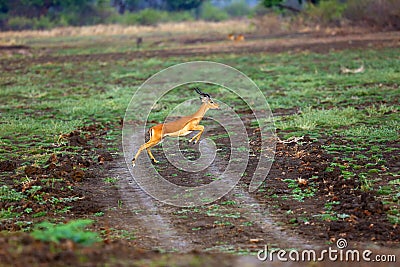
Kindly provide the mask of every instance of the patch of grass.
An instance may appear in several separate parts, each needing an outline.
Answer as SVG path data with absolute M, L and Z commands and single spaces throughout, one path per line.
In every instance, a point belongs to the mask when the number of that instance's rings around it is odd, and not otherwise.
M 35 225 L 34 230 L 31 234 L 35 239 L 47 242 L 53 242 L 58 243 L 64 240 L 70 240 L 77 244 L 81 244 L 85 246 L 89 246 L 101 240 L 98 234 L 94 232 L 90 232 L 83 229 L 93 223 L 91 220 L 85 220 L 81 219 L 77 220 L 71 221 L 65 224 L 55 224 L 48 222 L 43 222 Z
M 230 226 L 233 224 L 229 221 L 225 221 L 217 220 L 212 223 L 216 226 L 221 226 L 219 227 L 224 226 L 222 227 L 226 226 Z
M 292 188 L 291 197 L 295 200 L 296 200 L 300 202 L 303 202 L 305 198 L 313 197 L 314 196 L 317 189 L 312 181 L 313 178 L 309 178 L 308 186 L 304 188 L 301 188 L 298 181 L 297 180 L 289 179 L 285 179 L 281 181 L 288 183 L 288 188 Z
M 119 178 L 113 177 L 107 177 L 103 179 L 104 182 L 108 184 L 112 184 L 113 185 L 117 183 L 118 179 Z
M 136 240 L 136 233 L 135 231 L 131 231 L 120 229 L 110 229 L 111 231 L 111 233 L 105 233 L 109 230 L 104 230 L 106 231 L 102 234 L 109 235 L 111 238 L 116 239 L 134 240 Z
M 389 121 L 383 124 L 386 125 L 381 125 L 377 127 L 375 126 L 368 126 L 364 125 L 356 126 L 343 130 L 342 135 L 352 140 L 357 140 L 357 141 L 361 139 L 369 141 L 380 142 L 392 141 L 399 140 L 400 134 L 399 135 L 400 127 L 400 121 Z
M 22 214 L 22 213 L 14 211 L 14 206 L 11 206 L 6 209 L 1 209 L 0 212 L 0 219 L 5 220 L 10 219 L 14 219 L 19 218 Z
M 365 108 L 365 112 L 366 111 L 368 116 L 371 117 L 378 116 L 382 116 L 388 113 L 395 113 L 398 111 L 397 107 L 393 106 L 389 106 L 385 104 L 375 105 L 374 103 L 373 105 Z
M 352 107 L 341 109 L 336 108 L 330 109 L 315 109 L 311 107 L 307 107 L 302 110 L 300 114 L 288 117 L 287 121 L 282 121 L 277 123 L 277 127 L 285 130 L 290 129 L 313 130 L 319 127 L 337 128 L 341 126 L 346 126 L 354 124 L 361 120 L 362 117 L 359 111 Z
M 23 194 L 23 193 L 17 191 L 5 185 L 4 185 L 0 187 L 0 201 L 5 202 L 15 202 L 20 200 L 24 198 L 25 197 Z
M 320 219 L 320 220 L 329 221 L 336 221 L 340 218 L 343 219 L 347 217 L 346 215 L 339 215 L 335 212 L 333 210 L 333 206 L 336 205 L 340 204 L 340 202 L 338 201 L 329 201 L 331 202 L 326 202 L 324 206 L 324 211 L 323 213 L 314 215 L 314 217 L 316 217 Z

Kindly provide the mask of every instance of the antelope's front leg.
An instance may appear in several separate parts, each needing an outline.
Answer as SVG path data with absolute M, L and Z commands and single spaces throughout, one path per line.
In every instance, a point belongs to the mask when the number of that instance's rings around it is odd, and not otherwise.
M 159 161 L 155 159 L 155 158 L 152 153 L 150 149 L 150 147 L 148 148 L 147 149 L 148 154 L 153 161 L 154 163 L 158 163 Z
M 195 136 L 191 138 L 189 142 L 191 142 L 196 139 L 196 141 L 192 144 L 196 144 L 199 140 L 201 136 L 204 131 L 204 126 L 200 125 L 196 125 L 189 129 L 191 131 L 198 131 L 200 132 L 195 135 Z

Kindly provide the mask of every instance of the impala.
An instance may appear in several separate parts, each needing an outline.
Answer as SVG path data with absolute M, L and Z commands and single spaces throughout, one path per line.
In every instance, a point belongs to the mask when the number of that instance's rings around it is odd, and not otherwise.
M 240 34 L 239 35 L 235 37 L 235 41 L 244 41 L 245 39 L 244 35 Z
M 219 105 L 212 100 L 209 94 L 201 92 L 197 87 L 195 90 L 200 96 L 201 101 L 203 102 L 198 111 L 191 115 L 182 117 L 174 121 L 156 125 L 149 129 L 150 139 L 149 141 L 142 145 L 140 147 L 132 161 L 133 166 L 135 165 L 135 161 L 141 152 L 145 149 L 147 150 L 148 154 L 155 164 L 159 162 L 154 158 L 150 148 L 156 145 L 162 141 L 165 136 L 177 137 L 181 136 L 185 136 L 194 131 L 199 131 L 196 135 L 191 138 L 189 142 L 194 141 L 194 144 L 198 142 L 204 130 L 204 126 L 200 125 L 199 124 L 206 112 L 210 109 L 219 109 Z

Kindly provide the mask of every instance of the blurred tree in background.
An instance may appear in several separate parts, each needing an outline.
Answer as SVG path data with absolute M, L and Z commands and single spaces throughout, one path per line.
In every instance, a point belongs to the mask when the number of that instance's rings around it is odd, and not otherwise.
M 272 8 L 277 7 L 281 9 L 286 9 L 297 12 L 300 12 L 307 3 L 313 4 L 314 5 L 318 4 L 321 0 L 291 0 L 293 1 L 287 0 L 263 0 L 262 2 L 264 6 L 268 8 Z
M 263 0 L 258 0 L 258 5 L 254 6 L 256 0 L 116 0 L 0 0 L 0 30 L 48 29 L 61 26 L 75 26 L 101 24 L 151 25 L 169 21 L 185 21 L 199 19 L 217 21 L 238 17 L 256 16 L 260 14 L 267 16 L 273 12 L 288 16 L 302 16 L 307 23 L 315 23 L 319 25 L 330 25 L 339 26 L 349 22 L 358 24 L 391 29 L 400 29 L 400 0 Z M 254 3 L 251 7 L 250 2 Z
M 202 4 L 203 0 L 166 0 L 167 6 L 169 10 L 174 11 L 189 10 L 197 8 Z

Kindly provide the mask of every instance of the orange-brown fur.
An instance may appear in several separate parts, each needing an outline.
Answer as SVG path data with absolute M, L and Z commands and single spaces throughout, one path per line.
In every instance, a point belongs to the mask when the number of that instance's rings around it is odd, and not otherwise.
M 156 163 L 158 162 L 154 157 L 151 152 L 150 148 L 158 144 L 166 136 L 176 137 L 180 136 L 184 136 L 194 131 L 200 131 L 189 141 L 191 142 L 196 139 L 195 144 L 199 141 L 200 137 L 204 130 L 204 126 L 200 125 L 199 124 L 208 109 L 217 109 L 219 108 L 218 104 L 214 103 L 209 97 L 202 97 L 203 104 L 201 106 L 198 111 L 190 116 L 185 116 L 178 119 L 174 121 L 156 125 L 150 128 L 150 140 L 141 146 L 132 161 L 133 165 L 135 160 L 138 157 L 142 150 L 146 149 L 151 159 Z
M 244 35 L 240 34 L 237 36 L 236 35 L 235 41 L 244 41 L 245 39 Z

